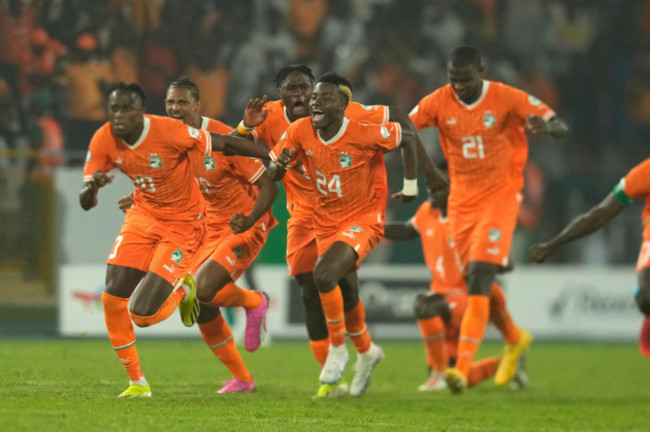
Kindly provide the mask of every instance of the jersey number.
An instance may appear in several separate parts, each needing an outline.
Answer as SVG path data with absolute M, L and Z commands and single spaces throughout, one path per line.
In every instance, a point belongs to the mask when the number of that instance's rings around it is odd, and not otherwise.
M 149 192 L 155 192 L 156 188 L 152 177 L 146 176 L 141 176 L 143 177 L 138 177 L 133 180 L 134 184 L 138 187 L 144 191 Z
M 339 175 L 335 175 L 331 178 L 329 182 L 324 174 L 319 171 L 316 171 L 317 179 L 317 188 L 320 193 L 327 196 L 329 192 L 336 193 L 338 197 L 342 197 L 341 183 Z M 327 190 L 324 189 L 327 187 Z
M 464 158 L 468 159 L 472 159 L 477 158 L 481 159 L 485 158 L 484 146 L 482 137 L 478 135 L 474 136 L 466 136 L 461 139 L 462 145 L 462 150 Z

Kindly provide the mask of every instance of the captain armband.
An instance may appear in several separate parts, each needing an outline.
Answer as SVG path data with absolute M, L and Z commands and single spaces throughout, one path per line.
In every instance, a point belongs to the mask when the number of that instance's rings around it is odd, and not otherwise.
M 621 205 L 626 206 L 630 205 L 633 201 L 633 199 L 627 195 L 624 191 L 625 185 L 625 180 L 623 177 L 619 182 L 614 188 L 612 192 L 613 196 Z

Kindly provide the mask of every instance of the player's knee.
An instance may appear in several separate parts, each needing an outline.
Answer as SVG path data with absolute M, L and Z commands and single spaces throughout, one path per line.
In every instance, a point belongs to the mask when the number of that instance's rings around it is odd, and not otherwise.
M 489 296 L 492 284 L 495 280 L 495 276 L 498 266 L 490 264 L 491 267 L 485 266 L 479 267 L 475 267 L 473 271 L 470 270 L 467 281 L 468 294 L 472 295 L 480 295 Z M 488 263 L 480 263 L 484 265 Z
M 440 316 L 447 325 L 451 318 L 451 312 L 448 304 L 445 298 L 441 295 L 437 293 L 429 293 L 427 294 L 419 294 L 416 298 L 414 304 L 414 312 L 417 319 L 429 319 L 438 316 Z
M 204 277 L 199 273 L 196 278 L 197 287 L 197 291 L 196 295 L 200 303 L 207 303 L 213 300 L 218 290 L 211 281 L 209 281 L 207 277 Z
M 636 302 L 639 309 L 645 316 L 650 316 L 650 286 L 640 286 L 635 297 Z
M 155 313 L 155 311 L 151 312 L 148 308 L 142 307 L 132 306 L 129 310 L 131 319 L 136 326 L 143 328 L 148 327 L 155 323 L 153 321 L 153 316 Z
M 332 273 L 326 265 L 317 265 L 313 272 L 314 280 L 319 292 L 326 292 L 330 291 L 333 286 L 336 286 L 337 282 L 333 277 Z

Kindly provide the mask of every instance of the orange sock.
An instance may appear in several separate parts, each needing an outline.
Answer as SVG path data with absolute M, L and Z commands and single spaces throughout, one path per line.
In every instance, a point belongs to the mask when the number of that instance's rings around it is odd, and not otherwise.
M 349 311 L 345 312 L 345 324 L 347 333 L 351 341 L 354 345 L 358 353 L 362 354 L 368 351 L 370 348 L 372 341 L 371 337 L 366 325 L 365 316 L 365 309 L 360 298 L 357 304 Z
M 180 286 L 175 289 L 165 301 L 154 315 L 146 316 L 141 316 L 131 313 L 131 318 L 135 324 L 141 327 L 147 327 L 165 320 L 173 313 L 176 308 L 185 297 L 186 293 L 183 287 Z
M 431 367 L 433 371 L 441 373 L 445 370 L 448 364 L 448 356 L 445 338 L 445 326 L 444 322 L 440 316 L 436 316 L 428 319 L 418 320 L 417 322 L 420 328 L 424 343 L 427 356 L 427 364 Z
M 337 286 L 332 291 L 325 293 L 319 293 L 323 310 L 325 316 L 329 334 L 330 343 L 335 346 L 339 346 L 345 343 L 345 321 L 342 295 L 339 287 Z
M 322 339 L 320 340 L 311 340 L 309 341 L 311 349 L 315 358 L 322 368 L 327 357 L 329 349 L 329 339 Z
M 248 370 L 235 345 L 231 330 L 220 313 L 215 319 L 206 323 L 198 324 L 202 338 L 212 351 L 228 369 L 234 378 L 246 382 L 252 382 L 252 377 Z
M 502 289 L 498 283 L 493 282 L 490 297 L 490 320 L 499 330 L 502 334 L 507 344 L 511 345 L 517 343 L 519 339 L 519 329 L 515 324 L 507 309 L 505 296 Z
M 106 325 L 108 331 L 109 339 L 120 361 L 126 369 L 131 381 L 137 381 L 143 378 L 143 376 L 135 344 L 135 335 L 129 312 L 127 307 L 129 299 L 117 297 L 111 295 L 104 292 L 102 295 L 102 300 Z
M 458 347 L 458 358 L 456 366 L 467 378 L 467 376 L 474 357 L 481 343 L 489 317 L 489 296 L 471 295 L 468 298 L 468 305 L 464 314 L 461 326 Z
M 232 282 L 229 282 L 220 289 L 212 300 L 206 303 L 222 307 L 236 307 L 241 306 L 248 310 L 257 309 L 260 305 L 262 300 L 261 297 L 261 293 L 243 288 L 236 285 Z
M 468 386 L 472 386 L 476 385 L 485 380 L 491 377 L 495 374 L 499 364 L 500 359 L 496 357 L 490 357 L 474 363 L 471 366 L 467 377 L 468 381 Z

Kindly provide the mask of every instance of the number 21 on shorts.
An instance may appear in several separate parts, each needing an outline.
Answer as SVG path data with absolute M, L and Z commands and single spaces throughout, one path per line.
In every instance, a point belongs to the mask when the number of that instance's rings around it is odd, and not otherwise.
M 474 136 L 466 136 L 461 139 L 462 145 L 462 149 L 463 157 L 467 159 L 473 159 L 477 158 L 481 159 L 485 158 L 484 146 L 482 137 L 479 135 Z

